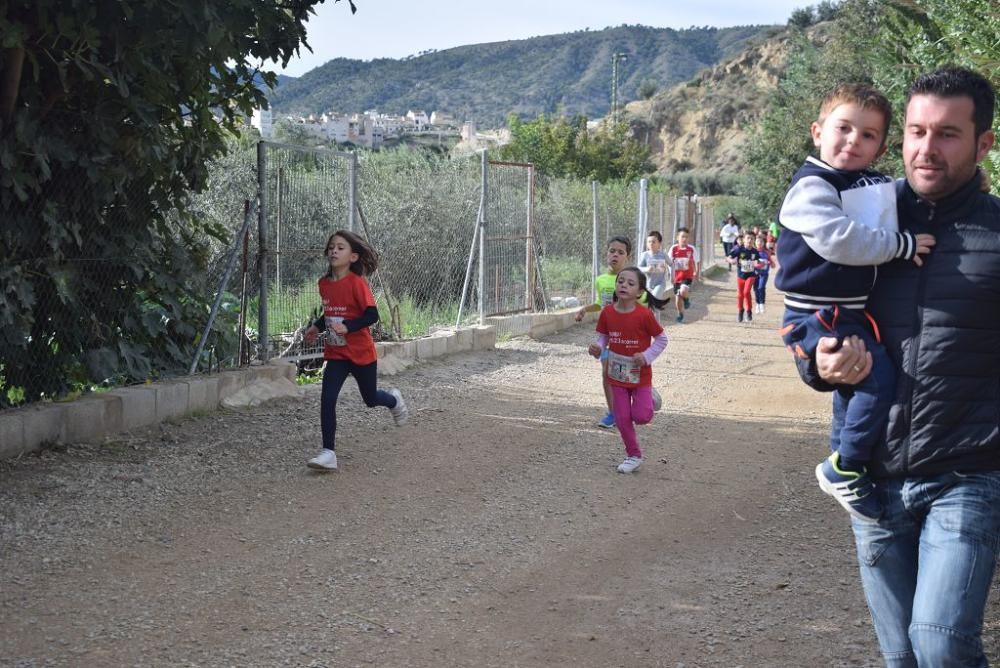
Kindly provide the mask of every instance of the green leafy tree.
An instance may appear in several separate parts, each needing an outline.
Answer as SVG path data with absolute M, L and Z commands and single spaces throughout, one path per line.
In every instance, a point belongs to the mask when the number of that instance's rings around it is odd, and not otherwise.
M 534 163 L 540 173 L 550 176 L 580 178 L 602 182 L 621 179 L 630 180 L 652 172 L 655 168 L 650 161 L 650 150 L 632 136 L 627 124 L 602 123 L 594 130 L 588 130 L 586 117 L 577 117 L 570 120 L 561 117 L 553 119 L 541 115 L 532 121 L 525 122 L 512 115 L 507 119 L 512 138 L 510 143 L 500 147 L 501 159 Z
M 640 84 L 637 91 L 638 97 L 643 100 L 649 100 L 657 93 L 657 86 L 654 80 L 648 79 L 644 79 Z
M 76 382 L 98 382 L 113 377 L 141 379 L 189 362 L 212 295 L 203 281 L 209 239 L 222 231 L 187 214 L 188 195 L 205 187 L 208 161 L 225 151 L 226 139 L 253 108 L 267 106 L 261 86 L 274 86 L 277 76 L 254 65 L 272 60 L 286 63 L 305 43 L 307 18 L 319 0 L 233 0 L 219 5 L 198 0 L 9 0 L 0 18 L 0 229 L 0 403 L 15 389 L 28 400 L 59 394 Z

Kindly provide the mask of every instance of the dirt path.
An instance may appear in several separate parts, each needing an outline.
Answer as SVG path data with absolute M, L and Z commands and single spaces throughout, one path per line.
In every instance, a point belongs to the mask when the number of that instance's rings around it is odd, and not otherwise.
M 776 334 L 780 301 L 751 325 L 735 323 L 731 273 L 697 286 L 688 323 L 668 326 L 669 350 L 654 368 L 654 382 L 665 398 L 665 409 L 639 433 L 647 463 L 633 476 L 613 471 L 623 454 L 619 437 L 592 426 L 602 413 L 598 366 L 585 352 L 592 324 L 541 341 L 513 340 L 489 354 L 455 356 L 385 380 L 400 387 L 416 415 L 409 425 L 396 430 L 386 412 L 365 410 L 350 384 L 341 399 L 340 472 L 322 476 L 303 466 L 318 446 L 318 390 L 247 413 L 215 414 L 163 426 L 100 446 L 80 446 L 0 465 L 0 666 L 117 666 L 654 667 L 881 666 L 859 584 L 847 517 L 815 487 L 812 468 L 823 455 L 829 404 L 798 381 Z M 1000 657 L 1000 597 L 994 595 L 987 615 L 989 655 Z

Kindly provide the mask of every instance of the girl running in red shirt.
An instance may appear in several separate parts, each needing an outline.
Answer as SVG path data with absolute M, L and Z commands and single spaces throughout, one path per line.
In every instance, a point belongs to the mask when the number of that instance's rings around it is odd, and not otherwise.
M 618 272 L 613 303 L 602 308 L 597 325 L 597 338 L 587 349 L 592 356 L 599 358 L 606 346 L 608 350 L 606 375 L 612 391 L 614 419 L 625 446 L 626 457 L 617 468 L 618 472 L 627 473 L 635 471 L 643 461 L 634 426 L 651 422 L 655 408 L 652 381 L 651 364 L 667 345 L 667 337 L 651 309 L 662 309 L 669 300 L 657 300 L 646 288 L 646 276 L 636 267 L 629 267 Z M 645 294 L 647 308 L 639 307 L 638 300 L 641 294 Z
M 305 342 L 312 342 L 323 332 L 325 361 L 321 395 L 321 418 L 322 448 L 318 455 L 308 461 L 308 467 L 326 471 L 338 469 L 335 451 L 336 406 L 340 391 L 348 375 L 353 375 L 367 407 L 383 406 L 389 409 L 398 427 L 408 420 L 408 410 L 398 389 L 377 390 L 377 359 L 375 346 L 369 327 L 380 319 L 374 297 L 364 276 L 375 272 L 378 262 L 377 253 L 358 235 L 342 230 L 334 233 L 327 241 L 325 253 L 330 265 L 329 271 L 319 280 L 319 290 L 323 305 L 323 315 L 304 332 Z

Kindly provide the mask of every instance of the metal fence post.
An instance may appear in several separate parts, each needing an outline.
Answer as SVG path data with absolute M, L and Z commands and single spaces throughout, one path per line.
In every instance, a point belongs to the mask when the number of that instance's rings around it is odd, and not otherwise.
M 266 170 L 267 163 L 266 152 L 266 142 L 262 141 L 257 145 L 258 173 L 259 208 L 258 215 L 258 274 L 260 285 L 258 323 L 258 335 L 259 357 L 266 363 L 269 358 L 270 348 L 268 332 L 268 296 L 267 275 L 268 271 L 267 250 L 267 206 L 268 202 L 267 193 Z
M 598 273 L 599 263 L 598 250 L 599 246 L 598 239 L 598 227 L 599 223 L 598 202 L 598 190 L 596 181 L 592 181 L 593 230 L 592 235 L 592 259 L 591 302 L 593 303 L 597 301 L 596 288 L 596 278 Z
M 488 200 L 487 188 L 488 184 L 488 164 L 486 152 L 484 150 L 481 155 L 481 177 L 482 189 L 480 214 L 478 223 L 480 228 L 479 237 L 479 273 L 478 280 L 479 302 L 479 325 L 485 325 L 485 247 L 486 217 L 486 211 Z
M 357 185 L 358 161 L 357 153 L 353 151 L 350 154 L 349 171 L 348 180 L 349 178 L 348 199 L 348 228 L 352 233 L 356 232 L 356 219 Z
M 648 221 L 648 179 L 642 178 L 639 183 L 639 187 L 637 203 L 637 213 L 636 236 L 637 238 L 633 260 L 637 261 L 637 258 L 644 248 L 644 243 L 647 231 Z
M 533 220 L 534 198 L 534 164 L 528 168 L 528 192 L 526 242 L 525 249 L 525 308 L 535 312 L 534 285 L 533 242 Z

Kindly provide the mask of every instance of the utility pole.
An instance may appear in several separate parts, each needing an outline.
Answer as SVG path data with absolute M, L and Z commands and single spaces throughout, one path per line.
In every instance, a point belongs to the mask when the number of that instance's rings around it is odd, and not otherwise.
M 618 119 L 618 104 L 619 62 L 627 59 L 627 54 L 619 52 L 612 53 L 612 78 L 611 101 L 611 109 L 612 123 L 617 125 Z

